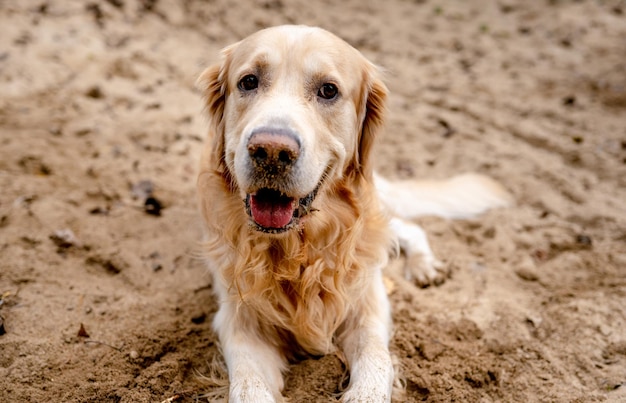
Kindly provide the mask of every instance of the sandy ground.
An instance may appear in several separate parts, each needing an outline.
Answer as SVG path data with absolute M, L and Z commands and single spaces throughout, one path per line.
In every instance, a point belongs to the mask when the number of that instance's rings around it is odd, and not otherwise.
M 384 68 L 391 93 L 386 133 L 379 146 L 377 168 L 391 178 L 444 177 L 467 171 L 483 172 L 500 180 L 516 198 L 517 206 L 468 221 L 421 219 L 436 252 L 452 271 L 442 286 L 422 289 L 397 279 L 391 296 L 396 330 L 391 347 L 406 380 L 407 401 L 448 402 L 626 401 L 626 3 L 622 1 L 469 1 L 401 0 L 379 1 L 198 0 L 0 1 L 0 401 L 9 402 L 190 402 L 221 389 L 201 377 L 223 378 L 223 372 L 211 372 L 221 357 L 210 323 L 216 308 L 209 275 L 197 257 L 200 229 L 195 199 L 195 173 L 206 126 L 194 80 L 201 70 L 216 60 L 219 49 L 263 27 L 285 23 L 316 24 L 339 34 Z M 339 389 L 343 370 L 337 357 L 329 356 L 295 364 L 287 376 L 285 394 L 295 402 L 331 402 Z M 148 195 L 161 204 L 160 215 L 145 206 Z

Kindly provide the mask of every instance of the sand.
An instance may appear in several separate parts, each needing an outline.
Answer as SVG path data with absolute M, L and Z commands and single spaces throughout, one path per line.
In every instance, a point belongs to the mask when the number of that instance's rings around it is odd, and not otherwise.
M 209 275 L 197 255 L 201 231 L 195 196 L 195 178 L 206 122 L 194 81 L 203 68 L 217 61 L 219 49 L 263 27 L 287 23 L 317 24 L 340 35 L 385 69 L 390 93 L 388 121 L 376 155 L 377 170 L 391 178 L 443 178 L 467 171 L 486 173 L 506 185 L 517 205 L 470 220 L 420 219 L 435 251 L 451 273 L 444 285 L 422 289 L 395 277 L 391 296 L 395 329 L 391 347 L 406 382 L 406 402 L 626 401 L 626 15 L 625 1 L 415 1 L 160 0 L 40 1 L 0 1 L 0 398 L 4 402 L 193 402 L 206 393 L 220 394 L 219 346 L 210 324 L 216 309 Z M 343 367 L 338 357 L 331 356 L 294 363 L 286 377 L 285 395 L 295 402 L 331 402 L 340 389 Z

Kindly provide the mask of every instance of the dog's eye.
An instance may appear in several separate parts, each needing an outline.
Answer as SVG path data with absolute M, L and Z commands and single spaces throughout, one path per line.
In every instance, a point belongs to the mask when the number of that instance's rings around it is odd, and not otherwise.
M 338 90 L 337 86 L 331 83 L 325 83 L 320 87 L 318 91 L 317 96 L 326 100 L 331 100 L 335 98 L 338 94 Z
M 239 81 L 238 86 L 242 91 L 251 91 L 257 88 L 258 88 L 258 79 L 255 75 L 251 74 L 249 74 L 245 76 Z

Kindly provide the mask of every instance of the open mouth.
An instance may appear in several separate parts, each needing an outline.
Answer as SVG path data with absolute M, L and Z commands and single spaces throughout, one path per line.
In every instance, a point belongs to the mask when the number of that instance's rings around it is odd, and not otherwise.
M 284 194 L 277 190 L 268 188 L 263 188 L 255 192 L 246 196 L 245 203 L 246 210 L 252 221 L 253 225 L 257 230 L 268 233 L 281 233 L 291 229 L 297 227 L 299 220 L 313 210 L 311 206 L 317 192 L 317 188 L 312 192 L 303 198 L 298 199 Z

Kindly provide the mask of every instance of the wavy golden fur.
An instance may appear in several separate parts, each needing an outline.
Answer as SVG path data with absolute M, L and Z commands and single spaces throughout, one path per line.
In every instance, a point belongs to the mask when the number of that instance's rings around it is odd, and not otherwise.
M 333 350 L 333 336 L 346 317 L 347 312 L 358 308 L 371 277 L 370 269 L 381 267 L 390 241 L 385 217 L 376 206 L 377 202 L 371 194 L 371 185 L 365 183 L 355 190 L 350 183 L 336 183 L 317 198 L 324 207 L 315 213 L 315 219 L 307 220 L 302 230 L 277 237 L 269 237 L 250 228 L 246 216 L 242 217 L 242 202 L 237 194 L 227 193 L 229 186 L 223 176 L 214 171 L 203 170 L 199 180 L 199 190 L 205 194 L 229 194 L 228 198 L 217 200 L 207 197 L 202 197 L 202 211 L 206 221 L 216 223 L 208 227 L 204 251 L 225 283 L 234 291 L 229 296 L 237 301 L 241 315 L 259 323 L 249 323 L 267 342 L 278 343 L 286 352 L 293 349 L 289 335 L 307 352 L 314 354 L 325 354 Z

